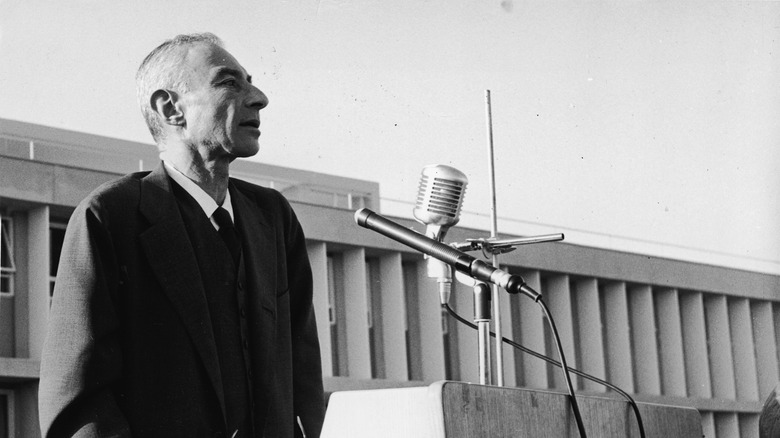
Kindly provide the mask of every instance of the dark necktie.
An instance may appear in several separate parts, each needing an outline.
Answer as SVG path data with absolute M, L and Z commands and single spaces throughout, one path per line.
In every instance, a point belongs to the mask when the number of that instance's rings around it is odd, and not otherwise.
M 214 219 L 219 226 L 219 233 L 223 239 L 232 255 L 236 266 L 238 266 L 240 260 L 241 246 L 239 239 L 232 220 L 229 213 L 222 207 L 218 207 L 216 211 L 213 214 Z

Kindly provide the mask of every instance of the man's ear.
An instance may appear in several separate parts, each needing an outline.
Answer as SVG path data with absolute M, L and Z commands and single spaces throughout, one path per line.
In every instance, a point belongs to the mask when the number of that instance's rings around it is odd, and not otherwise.
M 152 93 L 150 101 L 151 108 L 159 115 L 162 122 L 169 125 L 180 126 L 184 124 L 184 115 L 176 105 L 177 97 L 175 93 L 168 90 L 159 89 Z

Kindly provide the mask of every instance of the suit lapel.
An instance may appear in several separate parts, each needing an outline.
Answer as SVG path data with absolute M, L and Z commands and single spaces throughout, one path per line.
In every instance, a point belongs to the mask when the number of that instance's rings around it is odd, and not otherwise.
M 154 274 L 182 320 L 204 364 L 224 412 L 224 397 L 216 345 L 198 264 L 174 196 L 171 191 L 169 179 L 162 165 L 142 180 L 140 210 L 152 225 L 140 235 L 141 243 Z

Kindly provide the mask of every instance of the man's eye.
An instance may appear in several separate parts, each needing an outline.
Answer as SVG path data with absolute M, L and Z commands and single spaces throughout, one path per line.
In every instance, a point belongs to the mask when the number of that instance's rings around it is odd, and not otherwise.
M 237 81 L 234 79 L 230 79 L 225 81 L 221 84 L 231 87 L 233 87 L 237 86 Z

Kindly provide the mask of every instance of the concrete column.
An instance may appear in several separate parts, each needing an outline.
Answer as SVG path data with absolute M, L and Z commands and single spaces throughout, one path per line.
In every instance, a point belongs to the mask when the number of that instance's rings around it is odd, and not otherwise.
M 427 381 L 441 380 L 445 378 L 445 364 L 441 304 L 436 282 L 427 277 L 427 265 L 425 261 L 420 261 L 417 265 L 417 287 L 416 294 L 418 302 L 419 320 L 419 332 L 422 372 L 423 379 Z
M 732 351 L 734 359 L 734 373 L 737 399 L 749 401 L 759 401 L 758 377 L 757 372 L 752 323 L 749 301 L 745 298 L 733 298 L 728 300 L 729 326 L 731 335 Z
M 609 381 L 629 393 L 635 393 L 631 344 L 628 300 L 625 282 L 612 282 L 605 285 L 603 289 L 604 299 L 604 315 L 606 339 L 605 343 Z
M 605 357 L 602 324 L 600 299 L 597 280 L 593 277 L 576 281 L 576 305 L 580 360 L 579 369 L 586 373 L 602 379 L 606 379 Z M 603 392 L 607 389 L 599 384 L 580 377 L 581 387 L 588 391 Z
M 641 393 L 660 395 L 661 390 L 658 347 L 657 349 L 655 313 L 651 286 L 630 287 L 629 294 L 629 302 L 634 363 L 635 365 L 636 390 Z
M 524 346 L 536 352 L 550 356 L 550 353 L 546 351 L 545 334 L 546 323 L 541 308 L 530 299 L 522 295 L 516 295 L 514 298 L 516 302 L 516 317 L 512 319 L 514 324 L 518 329 L 514 339 Z M 519 357 L 515 362 L 521 365 L 522 371 L 521 381 L 524 387 L 543 389 L 548 387 L 548 364 L 542 360 L 525 353 L 518 352 Z M 539 271 L 525 271 L 522 275 L 529 286 L 538 292 L 542 292 L 541 283 L 541 277 Z M 553 358 L 558 356 L 554 353 Z
M 366 283 L 367 276 L 366 271 L 365 250 L 361 248 L 344 252 L 344 283 L 345 287 L 344 294 L 345 298 L 344 302 L 346 321 L 348 359 L 348 366 L 349 378 L 372 379 L 368 316 L 369 314 Z
M 40 360 L 47 327 L 49 310 L 50 270 L 49 225 L 49 206 L 42 206 L 29 210 L 28 215 L 28 270 L 27 274 L 28 278 L 29 352 L 30 359 Z
M 655 292 L 655 306 L 657 321 L 661 368 L 663 372 L 661 376 L 662 382 L 662 393 L 666 395 L 685 397 L 687 393 L 683 345 L 683 335 L 681 323 L 680 306 L 677 289 L 660 289 Z
M 547 287 L 543 292 L 544 298 L 555 323 L 562 345 L 568 366 L 578 368 L 578 360 L 576 356 L 573 311 L 574 311 L 571 296 L 569 275 L 557 275 L 550 277 L 547 281 Z M 553 376 L 554 388 L 563 389 L 567 387 L 561 370 L 556 368 L 551 371 Z M 550 339 L 550 356 L 560 361 L 553 339 Z M 578 379 L 574 375 L 571 378 L 574 389 L 579 389 Z
M 685 359 L 687 390 L 688 396 L 706 398 L 712 397 L 712 386 L 710 372 L 705 313 L 703 295 L 699 292 L 687 292 L 679 295 L 681 314 L 682 329 L 684 334 L 683 341 L 683 349 L 685 353 Z
M 381 296 L 382 321 L 383 329 L 383 343 L 386 379 L 404 381 L 408 380 L 406 333 L 406 306 L 401 255 L 400 253 L 394 253 L 380 258 Z
M 732 353 L 731 337 L 729 327 L 729 319 L 726 296 L 716 295 L 704 298 L 708 345 L 711 350 L 709 355 L 713 393 L 713 397 L 732 400 L 736 399 L 736 392 L 734 370 L 734 363 Z M 718 435 L 722 436 L 736 436 L 734 435 Z M 719 421 L 716 416 L 716 423 Z
M 323 376 L 328 377 L 333 376 L 332 343 L 330 325 L 329 304 L 327 247 L 325 243 L 314 242 L 307 244 L 307 250 L 312 268 L 313 282 L 313 304 L 315 313 L 317 320 L 317 328 L 321 351 Z

